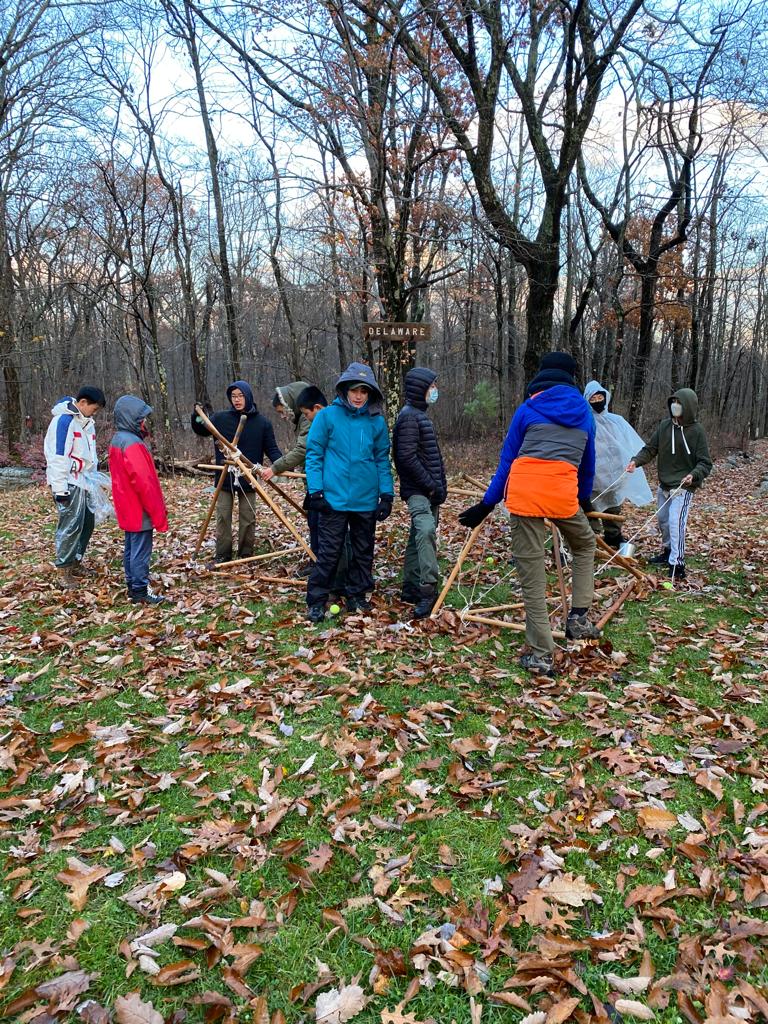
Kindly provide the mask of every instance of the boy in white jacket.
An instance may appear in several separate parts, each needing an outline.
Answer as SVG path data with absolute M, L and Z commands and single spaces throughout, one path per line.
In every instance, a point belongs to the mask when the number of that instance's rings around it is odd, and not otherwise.
M 56 554 L 55 564 L 60 573 L 60 582 L 67 589 L 77 585 L 74 574 L 82 559 L 93 531 L 94 516 L 87 503 L 87 473 L 97 470 L 97 459 L 94 416 L 106 405 L 103 391 L 96 386 L 83 386 L 74 398 L 67 397 L 60 400 L 52 410 L 53 417 L 46 434 L 44 445 L 47 482 L 51 489 L 59 517 L 55 536 Z

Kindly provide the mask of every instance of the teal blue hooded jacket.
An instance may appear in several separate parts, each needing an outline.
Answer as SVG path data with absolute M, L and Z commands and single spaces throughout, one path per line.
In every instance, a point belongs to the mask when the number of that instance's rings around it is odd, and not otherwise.
M 305 469 L 309 494 L 322 492 L 330 506 L 337 511 L 371 512 L 375 510 L 381 495 L 394 496 L 394 484 L 389 459 L 390 440 L 386 422 L 382 413 L 383 397 L 371 368 L 361 363 L 352 363 L 339 378 L 336 387 L 337 397 L 331 405 L 317 413 L 312 422 L 307 439 Z M 363 383 L 370 388 L 369 401 L 360 409 L 355 409 L 347 400 L 347 391 L 353 383 Z

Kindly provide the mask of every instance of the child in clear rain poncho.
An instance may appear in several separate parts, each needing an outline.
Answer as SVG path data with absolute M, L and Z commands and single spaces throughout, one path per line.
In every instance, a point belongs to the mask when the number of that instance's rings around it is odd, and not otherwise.
M 584 395 L 593 412 L 596 430 L 595 443 L 596 458 L 595 475 L 591 501 L 595 511 L 618 515 L 623 501 L 628 500 L 637 507 L 653 502 L 653 496 L 643 473 L 625 474 L 627 462 L 643 443 L 639 435 L 623 417 L 608 411 L 612 394 L 597 381 L 593 380 L 585 386 Z M 603 523 L 606 544 L 618 549 L 623 542 L 620 524 L 606 519 Z M 599 533 L 601 521 L 594 518 L 591 522 L 595 531 Z

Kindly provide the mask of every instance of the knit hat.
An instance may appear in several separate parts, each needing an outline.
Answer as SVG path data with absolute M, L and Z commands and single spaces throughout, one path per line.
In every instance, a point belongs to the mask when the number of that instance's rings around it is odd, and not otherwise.
M 565 352 L 556 351 L 546 354 L 541 358 L 537 375 L 529 384 L 526 390 L 527 397 L 557 385 L 562 385 L 576 387 L 574 376 L 577 368 L 577 364 L 571 355 Z
M 87 385 L 80 388 L 76 396 L 76 401 L 85 399 L 102 407 L 106 405 L 106 399 L 103 391 L 95 386 Z

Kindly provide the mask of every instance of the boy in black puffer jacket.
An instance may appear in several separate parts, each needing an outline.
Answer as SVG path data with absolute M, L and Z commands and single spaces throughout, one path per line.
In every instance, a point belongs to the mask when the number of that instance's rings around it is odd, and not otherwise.
M 447 486 L 445 470 L 434 427 L 426 412 L 428 406 L 437 400 L 436 374 L 427 368 L 415 367 L 405 375 L 406 402 L 395 424 L 393 438 L 393 452 L 396 469 L 400 479 L 401 498 L 407 502 L 411 518 L 411 528 L 404 561 L 402 601 L 415 604 L 414 619 L 427 618 L 436 602 L 439 572 L 436 535 L 440 505 L 447 499 Z
M 238 441 L 238 449 L 251 462 L 261 464 L 267 455 L 273 463 L 281 458 L 281 452 L 275 441 L 274 431 L 270 421 L 257 411 L 251 387 L 244 381 L 235 381 L 226 389 L 230 408 L 216 412 L 210 417 L 213 424 L 227 440 L 233 441 L 242 414 L 247 415 L 246 423 Z M 233 554 L 232 522 L 234 495 L 238 495 L 238 559 L 253 556 L 255 529 L 255 501 L 252 485 L 238 474 L 229 472 L 216 504 L 216 538 L 215 561 L 221 563 L 231 561 Z M 194 412 L 190 421 L 194 432 L 200 436 L 211 437 L 205 425 Z M 223 454 L 214 443 L 216 464 L 223 465 Z

